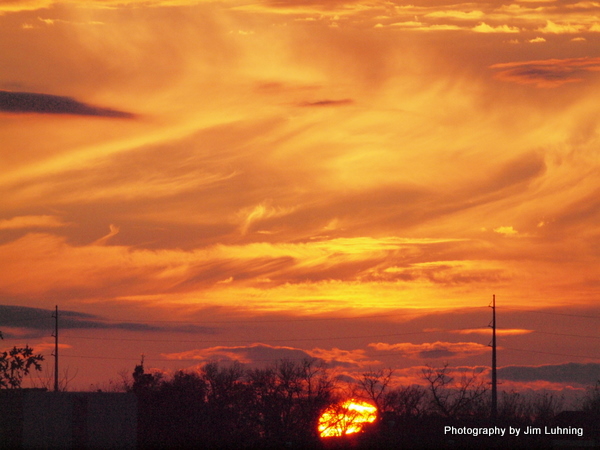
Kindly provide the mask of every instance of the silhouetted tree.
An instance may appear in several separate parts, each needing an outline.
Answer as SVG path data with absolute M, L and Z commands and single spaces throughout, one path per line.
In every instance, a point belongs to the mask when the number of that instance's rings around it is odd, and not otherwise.
M 146 373 L 144 366 L 144 358 L 143 355 L 140 364 L 135 366 L 134 371 L 132 375 L 133 381 L 131 388 L 132 392 L 137 393 L 142 393 L 142 392 L 158 388 L 160 385 L 162 378 L 162 374 L 158 373 Z
M 220 365 L 215 362 L 208 363 L 200 369 L 200 374 L 206 384 L 207 392 L 207 420 L 206 425 L 209 430 L 209 436 L 212 441 L 212 445 L 220 447 L 225 446 L 233 446 L 238 442 L 251 442 L 256 439 L 257 432 L 248 419 L 249 414 L 248 407 L 251 403 L 250 390 L 248 386 L 244 381 L 245 371 L 240 362 L 235 361 L 227 365 Z
M 159 405 L 158 418 L 162 427 L 161 435 L 167 435 L 170 447 L 188 447 L 197 442 L 206 441 L 208 430 L 203 427 L 208 413 L 206 405 L 207 384 L 199 372 L 188 372 L 179 370 L 175 373 L 170 380 L 163 380 L 160 387 L 153 396 L 155 404 Z
M 427 391 L 422 386 L 414 385 L 402 386 L 392 390 L 387 395 L 387 406 L 388 410 L 394 413 L 401 418 L 417 418 L 423 415 L 426 407 L 425 402 Z
M 450 375 L 450 370 L 447 363 L 441 368 L 436 369 L 429 367 L 422 370 L 422 378 L 428 382 L 430 400 L 430 404 L 432 411 L 448 418 L 458 418 L 472 416 L 476 410 L 481 409 L 479 404 L 483 401 L 487 388 L 484 380 L 474 373 L 469 376 L 463 374 L 458 382 Z
M 501 391 L 498 406 L 498 418 L 505 421 L 524 424 L 531 422 L 533 415 L 533 405 L 531 399 L 518 392 L 513 391 L 507 392 Z
M 330 377 L 325 366 L 317 363 L 315 359 L 306 359 L 298 363 L 288 360 L 283 360 L 270 367 L 248 371 L 247 375 L 249 384 L 252 390 L 253 409 L 255 421 L 260 428 L 260 435 L 275 446 L 280 445 L 297 445 L 306 444 L 318 439 L 317 424 L 320 415 L 324 408 L 333 402 L 334 382 Z
M 583 399 L 582 406 L 582 410 L 586 412 L 594 413 L 600 415 L 600 380 L 598 380 L 594 387 L 588 389 Z
M 361 378 L 357 381 L 361 389 L 364 397 L 375 405 L 379 413 L 383 413 L 390 410 L 390 402 L 391 398 L 389 395 L 390 385 L 394 371 L 393 369 L 389 368 L 376 371 L 370 371 L 363 373 Z
M 362 411 L 351 407 L 351 404 L 346 401 L 344 402 L 337 402 L 328 406 L 321 417 L 322 419 L 319 424 L 319 428 L 322 429 L 326 436 L 342 436 L 349 432 L 356 432 L 359 422 L 361 427 L 364 425 L 364 416 Z
M 555 393 L 544 392 L 544 393 L 536 395 L 532 402 L 532 410 L 534 421 L 535 423 L 546 424 L 550 422 L 562 409 L 564 402 L 564 397 L 558 397 Z
M 0 352 L 0 389 L 5 388 L 13 389 L 20 388 L 24 377 L 27 376 L 32 368 L 38 371 L 42 370 L 40 362 L 44 360 L 43 355 L 39 354 L 35 355 L 32 348 L 27 345 L 24 347 L 14 347 L 7 351 Z M 0 339 L 4 338 L 0 331 Z
M 52 369 L 47 365 L 44 368 L 44 374 L 37 374 L 35 379 L 32 379 L 31 382 L 32 387 L 44 389 L 49 390 L 53 390 L 54 378 L 53 374 L 51 372 Z M 69 385 L 75 378 L 77 376 L 78 370 L 75 370 L 71 375 L 71 371 L 69 367 L 65 367 L 62 371 L 59 377 L 58 382 L 59 391 L 64 392 L 68 390 Z

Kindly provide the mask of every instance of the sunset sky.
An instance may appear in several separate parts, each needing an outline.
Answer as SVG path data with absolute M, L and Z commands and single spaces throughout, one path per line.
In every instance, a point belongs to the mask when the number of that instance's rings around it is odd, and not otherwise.
M 497 298 L 500 389 L 585 388 L 600 376 L 600 2 L 527 0 L 482 2 L 359 0 L 5 0 L 0 3 L 0 324 L 5 346 L 29 344 L 43 353 L 52 372 L 53 308 L 59 305 L 61 370 L 68 367 L 77 390 L 118 378 L 119 370 L 131 371 L 144 353 L 147 366 L 169 372 L 214 360 L 266 364 L 281 358 L 320 357 L 339 373 L 352 376 L 372 368 L 395 367 L 398 384 L 417 381 L 422 366 L 490 367 L 490 301 Z

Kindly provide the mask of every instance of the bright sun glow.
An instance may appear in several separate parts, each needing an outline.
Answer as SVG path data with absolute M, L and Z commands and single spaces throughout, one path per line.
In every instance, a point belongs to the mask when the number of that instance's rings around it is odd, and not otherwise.
M 364 425 L 375 421 L 377 414 L 377 410 L 375 406 L 365 402 L 352 399 L 340 404 L 331 405 L 321 416 L 319 420 L 318 430 L 321 437 L 341 436 L 347 434 L 355 433 L 361 431 Z

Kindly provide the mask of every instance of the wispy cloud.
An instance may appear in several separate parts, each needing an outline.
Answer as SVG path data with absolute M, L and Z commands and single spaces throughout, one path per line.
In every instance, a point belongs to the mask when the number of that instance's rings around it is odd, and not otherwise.
M 145 332 L 157 332 L 194 333 L 213 334 L 218 330 L 212 327 L 191 325 L 158 325 L 149 323 L 108 320 L 96 315 L 61 309 L 59 312 L 60 328 L 66 330 L 78 329 L 99 330 L 115 330 Z M 13 328 L 23 330 L 15 333 L 9 332 L 4 333 L 6 338 L 13 338 L 37 337 L 41 336 L 40 331 L 53 329 L 54 325 L 53 310 L 20 306 L 6 305 L 0 305 L 0 326 L 7 328 Z
M 51 95 L 38 93 L 22 92 L 0 91 L 0 111 L 11 113 L 61 114 L 66 114 L 84 116 L 92 116 L 118 118 L 131 118 L 135 117 L 132 113 L 94 106 L 80 102 L 70 97 Z
M 600 71 L 600 58 L 585 58 L 552 59 L 494 64 L 490 68 L 499 70 L 495 76 L 499 80 L 523 84 L 530 84 L 542 88 L 555 88 L 565 84 L 579 82 L 583 81 L 584 74 L 591 72 L 596 72 Z
M 323 99 L 325 100 L 308 101 L 300 103 L 300 106 L 307 107 L 328 107 L 345 106 L 353 104 L 355 102 L 351 99 L 341 99 L 337 100 L 327 99 Z
M 93 245 L 103 245 L 111 238 L 119 233 L 120 229 L 119 227 L 112 224 L 110 224 L 109 229 L 109 233 L 96 241 L 95 241 Z
M 60 217 L 49 215 L 40 215 L 38 216 L 19 216 L 6 219 L 0 220 L 0 230 L 20 229 L 39 228 L 54 228 L 67 226 L 68 224 L 62 221 Z
M 480 33 L 518 33 L 521 31 L 518 27 L 506 25 L 491 26 L 483 22 L 481 23 L 474 27 L 473 26 L 473 31 Z
M 161 355 L 167 359 L 178 360 L 184 360 L 189 362 L 197 360 L 199 364 L 214 361 L 227 362 L 236 361 L 253 366 L 259 366 L 272 365 L 283 360 L 291 360 L 297 362 L 307 359 L 327 364 L 328 367 L 356 371 L 362 370 L 366 367 L 381 363 L 366 355 L 366 351 L 361 349 L 353 350 L 342 350 L 338 348 L 325 349 L 321 348 L 303 349 L 286 346 L 276 346 L 259 343 L 249 345 L 233 346 L 221 346 L 190 350 L 176 353 L 165 354 Z
M 285 359 L 300 361 L 304 359 L 312 359 L 312 357 L 307 351 L 291 347 L 281 346 L 273 346 L 259 343 L 245 346 L 220 346 L 201 349 L 197 349 L 174 353 L 168 353 L 161 355 L 168 359 L 181 360 L 198 360 L 199 364 L 207 362 L 216 361 L 224 362 L 231 361 L 237 361 L 246 364 L 266 365 L 275 363 L 280 360 Z
M 491 327 L 485 328 L 468 329 L 452 330 L 448 331 L 452 333 L 463 334 L 479 334 L 489 336 L 491 336 L 492 332 Z M 528 334 L 534 332 L 534 330 L 522 329 L 504 329 L 500 328 L 496 330 L 496 334 L 503 336 L 512 336 Z
M 477 355 L 484 353 L 489 352 L 489 346 L 471 342 L 463 342 L 453 343 L 436 341 L 438 342 L 420 344 L 402 343 L 393 344 L 383 343 L 372 343 L 368 345 L 377 351 L 386 352 L 394 352 L 408 358 L 417 359 L 429 359 L 462 358 Z
M 561 23 L 556 23 L 549 20 L 544 27 L 541 27 L 535 30 L 543 33 L 562 34 L 580 33 L 586 30 L 586 26 L 581 24 Z
M 437 328 L 414 343 L 381 342 L 381 350 L 366 345 L 379 336 L 341 345 L 339 340 L 304 348 L 250 347 L 245 326 L 231 326 L 208 344 L 213 349 L 188 356 L 256 360 L 279 356 L 314 356 L 349 369 L 390 361 L 402 366 L 463 357 L 487 365 L 486 349 L 474 342 L 446 342 L 460 336 L 487 343 L 488 293 L 497 293 L 513 322 L 503 319 L 503 337 L 524 350 L 554 339 L 540 321 L 526 320 L 520 308 L 595 305 L 598 297 L 598 249 L 599 197 L 597 76 L 600 63 L 589 51 L 597 41 L 598 22 L 595 2 L 470 3 L 300 0 L 268 1 L 101 0 L 88 2 L 25 0 L 0 3 L 2 130 L 0 189 L 0 297 L 8 304 L 43 307 L 57 297 L 65 310 L 87 311 L 90 317 L 64 315 L 76 325 L 123 335 L 140 325 L 145 336 L 175 330 L 149 318 L 208 320 L 202 311 L 224 311 L 217 319 L 271 315 L 294 319 L 337 314 L 349 317 L 400 310 L 409 315 L 367 325 L 366 335 L 397 320 L 416 332 Z M 348 323 L 343 321 L 328 327 L 268 324 L 255 342 L 275 343 L 264 338 L 326 336 Z M 151 341 L 130 352 L 179 353 L 187 347 Z M 1 323 L 4 329 L 21 336 L 38 330 Z M 522 363 L 532 355 L 507 352 L 507 362 Z M 566 354 L 577 354 L 577 347 L 565 338 Z M 193 324 L 177 328 L 211 332 Z M 537 353 L 540 363 L 555 357 Z M 534 87 L 557 87 L 551 94 Z M 109 316 L 149 319 L 109 320 Z M 346 327 L 359 330 L 365 321 Z

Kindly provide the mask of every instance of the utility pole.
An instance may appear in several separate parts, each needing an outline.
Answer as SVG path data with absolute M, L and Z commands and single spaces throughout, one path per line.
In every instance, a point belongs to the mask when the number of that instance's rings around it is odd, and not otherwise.
M 54 376 L 54 391 L 57 392 L 59 391 L 59 384 L 58 380 L 59 376 L 58 353 L 58 307 L 56 304 L 55 308 L 55 312 L 52 317 L 55 319 L 55 330 L 53 335 L 55 339 L 55 347 L 53 355 L 55 359 Z
M 492 310 L 492 385 L 491 414 L 492 420 L 496 420 L 497 416 L 497 380 L 496 343 L 496 302 L 495 295 L 493 295 L 492 306 L 491 304 Z

